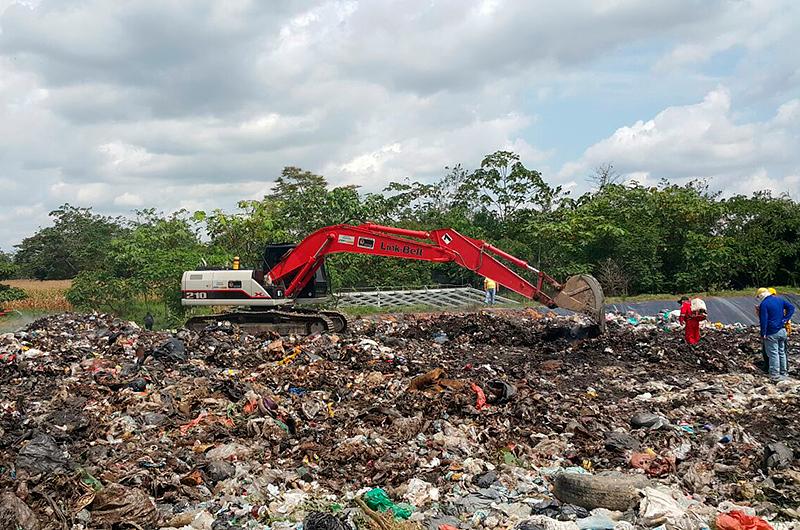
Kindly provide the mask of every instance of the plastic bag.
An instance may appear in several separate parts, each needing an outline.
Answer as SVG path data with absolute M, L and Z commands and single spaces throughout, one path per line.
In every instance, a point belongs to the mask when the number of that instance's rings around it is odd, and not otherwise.
M 471 383 L 471 388 L 476 395 L 476 401 L 475 408 L 480 411 L 481 410 L 488 407 L 485 395 L 481 387 L 474 383 Z
M 486 386 L 492 396 L 491 401 L 492 403 L 501 404 L 506 402 L 516 395 L 517 389 L 512 385 L 501 380 L 491 380 L 486 383 Z
M 702 299 L 698 298 L 692 298 L 690 302 L 691 308 L 692 313 L 707 313 L 707 308 L 705 303 Z
M 310 512 L 305 518 L 303 522 L 303 530 L 350 530 L 350 526 L 332 514 L 320 512 Z
M 167 360 L 173 362 L 185 362 L 187 358 L 186 355 L 184 343 L 180 340 L 171 336 L 166 342 L 152 352 L 153 358 Z
M 793 451 L 783 443 L 775 442 L 765 446 L 764 453 L 764 468 L 772 468 L 783 469 L 790 466 L 794 457 Z
M 518 524 L 515 528 L 515 530 L 579 530 L 578 525 L 573 521 L 559 521 L 543 515 L 535 515 L 528 519 Z
M 364 501 L 370 509 L 383 513 L 391 510 L 396 518 L 407 519 L 412 515 L 414 508 L 408 504 L 402 503 L 397 504 L 392 501 L 384 490 L 380 488 L 374 488 L 363 495 Z
M 630 419 L 630 423 L 633 429 L 646 428 L 653 430 L 659 429 L 669 424 L 669 421 L 662 417 L 652 413 L 646 412 L 639 412 Z
M 413 505 L 418 506 L 422 506 L 427 504 L 432 501 L 439 501 L 439 490 L 430 483 L 417 478 L 413 478 L 408 482 L 406 494 L 403 497 Z
M 139 489 L 126 487 L 119 484 L 110 484 L 102 490 L 96 493 L 93 501 L 89 506 L 92 516 L 92 526 L 110 527 L 116 524 L 132 522 L 144 527 L 154 527 L 157 519 L 156 506 L 148 495 Z
M 63 471 L 67 469 L 68 459 L 64 451 L 60 449 L 52 436 L 45 434 L 39 434 L 24 447 L 19 451 L 16 463 L 17 467 L 37 472 L 45 472 L 52 473 L 60 470 Z

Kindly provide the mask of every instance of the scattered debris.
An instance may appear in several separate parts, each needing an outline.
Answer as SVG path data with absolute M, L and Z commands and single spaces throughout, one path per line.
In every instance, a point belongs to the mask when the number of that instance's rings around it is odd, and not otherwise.
M 382 316 L 353 321 L 348 334 L 283 338 L 270 333 L 250 335 L 233 326 L 215 326 L 201 331 L 151 332 L 107 315 L 59 315 L 41 319 L 19 332 L 0 336 L 0 528 L 134 528 L 322 530 L 490 530 L 681 528 L 790 528 L 800 509 L 800 469 L 794 457 L 800 450 L 800 384 L 793 381 L 770 386 L 759 368 L 761 349 L 756 334 L 725 326 L 709 328 L 700 344 L 689 349 L 679 333 L 665 333 L 659 322 L 628 314 L 621 323 L 610 317 L 607 335 L 579 333 L 580 320 L 515 310 L 458 314 Z

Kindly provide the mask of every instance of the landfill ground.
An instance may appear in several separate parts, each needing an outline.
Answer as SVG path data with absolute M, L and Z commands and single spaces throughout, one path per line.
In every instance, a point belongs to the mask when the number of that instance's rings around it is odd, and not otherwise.
M 199 332 L 148 332 L 107 315 L 57 315 L 38 320 L 21 332 L 0 335 L 0 529 L 161 528 L 213 529 L 248 528 L 339 530 L 356 527 L 376 530 L 516 528 L 520 530 L 570 530 L 596 528 L 800 528 L 800 384 L 795 378 L 773 385 L 763 373 L 757 332 L 739 326 L 704 329 L 700 345 L 688 347 L 674 324 L 629 322 L 625 317 L 610 318 L 607 333 L 599 335 L 573 318 L 546 316 L 527 310 L 369 317 L 353 322 L 346 334 L 289 338 L 266 334 L 252 336 L 224 326 Z M 790 353 L 791 376 L 798 377 L 796 358 Z

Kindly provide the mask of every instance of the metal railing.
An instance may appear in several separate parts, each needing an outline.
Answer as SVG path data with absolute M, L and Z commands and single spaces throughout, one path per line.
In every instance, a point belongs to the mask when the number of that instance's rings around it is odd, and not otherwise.
M 481 305 L 484 301 L 485 295 L 484 291 L 468 286 L 459 286 L 455 287 L 445 286 L 428 286 L 410 289 L 381 287 L 368 290 L 341 290 L 337 292 L 336 297 L 340 306 L 369 307 L 400 307 L 423 306 L 442 309 Z M 512 305 L 519 303 L 514 300 L 501 296 L 496 296 L 495 304 Z

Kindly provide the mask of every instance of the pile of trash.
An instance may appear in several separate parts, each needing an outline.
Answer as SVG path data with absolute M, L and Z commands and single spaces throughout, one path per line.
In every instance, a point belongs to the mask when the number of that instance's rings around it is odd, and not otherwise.
M 606 322 L 618 326 L 631 327 L 640 332 L 658 330 L 664 332 L 672 332 L 683 329 L 683 325 L 679 322 L 680 310 L 675 310 L 663 309 L 656 316 L 646 315 L 642 315 L 633 310 L 629 310 L 625 312 L 610 312 L 606 313 Z M 725 330 L 743 333 L 748 331 L 748 326 L 738 322 L 731 324 L 724 324 L 720 322 L 714 322 L 707 320 L 700 321 L 700 328 L 704 330 Z
M 611 324 L 602 336 L 571 318 L 545 316 L 530 310 L 375 317 L 354 322 L 346 334 L 282 338 L 273 334 L 249 335 L 230 325 L 200 331 L 150 332 L 107 315 L 64 314 L 45 318 L 0 339 L 0 528 L 132 528 L 330 530 L 492 529 L 555 530 L 656 528 L 679 529 L 799 528 L 800 511 L 800 382 L 769 383 L 758 365 L 762 357 L 757 335 L 712 328 L 694 348 L 681 343 L 680 335 Z

